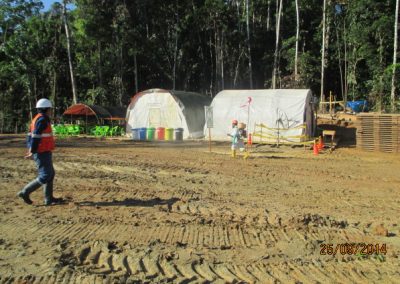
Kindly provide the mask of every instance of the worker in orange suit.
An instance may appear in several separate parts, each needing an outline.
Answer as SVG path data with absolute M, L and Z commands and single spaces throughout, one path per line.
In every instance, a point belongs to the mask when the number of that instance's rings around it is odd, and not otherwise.
M 44 186 L 44 202 L 46 206 L 54 204 L 62 203 L 63 199 L 53 197 L 53 183 L 55 175 L 52 159 L 52 152 L 55 147 L 55 143 L 52 131 L 50 118 L 52 114 L 52 103 L 47 99 L 44 98 L 37 101 L 36 106 L 38 113 L 31 122 L 27 142 L 28 152 L 25 158 L 30 159 L 31 157 L 35 161 L 38 171 L 38 176 L 24 187 L 17 195 L 19 197 L 27 204 L 32 204 L 33 202 L 30 198 L 30 194 L 42 186 Z

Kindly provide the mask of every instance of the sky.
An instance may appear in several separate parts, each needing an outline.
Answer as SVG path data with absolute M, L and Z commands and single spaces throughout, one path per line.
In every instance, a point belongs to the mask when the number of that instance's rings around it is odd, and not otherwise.
M 63 1 L 61 0 L 57 0 L 59 1 L 53 0 L 41 0 L 42 4 L 43 2 L 44 7 L 43 11 L 48 11 L 53 3 L 57 2 L 61 3 Z M 73 5 L 72 4 L 68 4 L 67 6 L 67 10 L 72 8 Z
M 41 0 L 44 6 L 44 9 L 42 10 L 46 11 L 49 10 L 51 6 L 54 2 L 58 2 L 59 1 L 49 0 Z

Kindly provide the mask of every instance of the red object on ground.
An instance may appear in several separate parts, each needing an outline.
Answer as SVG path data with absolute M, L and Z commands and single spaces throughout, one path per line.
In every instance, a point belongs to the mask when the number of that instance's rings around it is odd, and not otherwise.
M 318 150 L 322 150 L 324 148 L 323 137 L 320 137 L 319 139 Z
M 252 145 L 252 136 L 250 132 L 248 135 L 248 145 Z
M 318 155 L 319 153 L 318 145 L 317 144 L 315 140 L 314 142 L 313 151 L 314 155 Z
M 164 140 L 165 132 L 165 128 L 162 127 L 158 127 L 156 130 L 157 141 L 158 140 Z

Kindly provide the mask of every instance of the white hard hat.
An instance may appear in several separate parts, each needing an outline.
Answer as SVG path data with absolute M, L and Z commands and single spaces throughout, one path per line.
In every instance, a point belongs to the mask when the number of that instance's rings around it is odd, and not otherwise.
M 52 108 L 52 104 L 50 100 L 43 98 L 39 100 L 38 99 L 36 106 L 36 108 Z

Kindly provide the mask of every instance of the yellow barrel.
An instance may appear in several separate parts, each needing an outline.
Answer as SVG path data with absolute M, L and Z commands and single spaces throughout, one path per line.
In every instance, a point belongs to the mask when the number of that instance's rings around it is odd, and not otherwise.
M 165 140 L 168 141 L 172 141 L 173 139 L 174 128 L 165 128 Z

